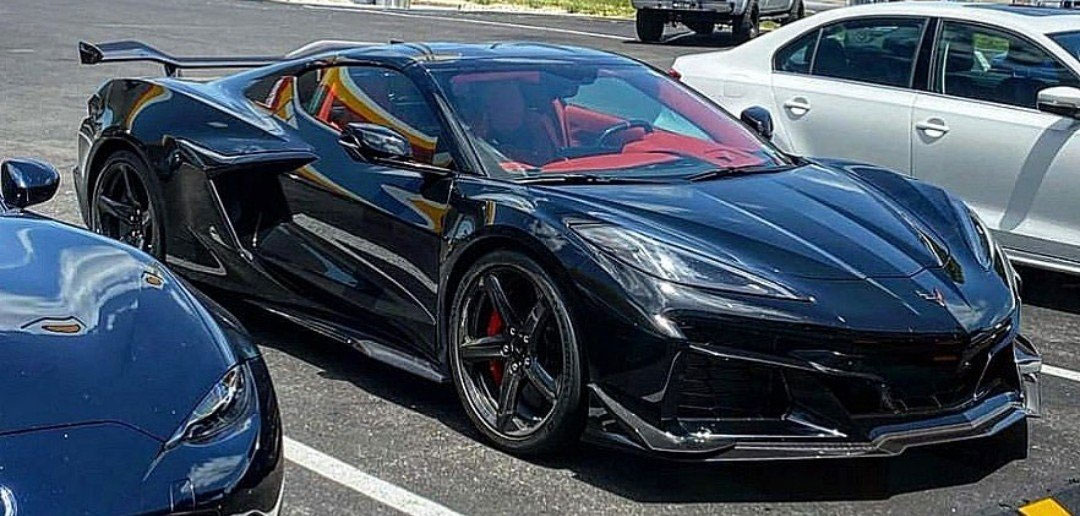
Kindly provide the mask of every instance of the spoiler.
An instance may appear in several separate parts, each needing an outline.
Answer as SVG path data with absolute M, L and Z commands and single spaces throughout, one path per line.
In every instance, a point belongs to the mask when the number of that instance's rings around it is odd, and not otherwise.
M 78 45 L 80 62 L 86 65 L 113 62 L 133 62 L 138 61 L 155 62 L 164 66 L 165 74 L 170 77 L 178 76 L 178 72 L 183 69 L 254 68 L 284 61 L 303 58 L 327 52 L 344 50 L 370 45 L 366 43 L 338 40 L 323 40 L 312 42 L 281 56 L 239 56 L 217 57 L 174 57 L 142 42 L 128 40 L 96 44 L 80 41 Z

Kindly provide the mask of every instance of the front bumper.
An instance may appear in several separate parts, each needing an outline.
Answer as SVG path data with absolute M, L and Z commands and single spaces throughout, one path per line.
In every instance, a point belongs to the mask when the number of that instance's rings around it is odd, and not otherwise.
M 675 354 L 665 386 L 649 399 L 660 409 L 657 417 L 641 399 L 620 398 L 619 388 L 608 389 L 597 383 L 590 384 L 590 416 L 586 439 L 595 443 L 620 447 L 678 460 L 718 461 L 869 457 L 898 455 L 908 448 L 992 436 L 1030 416 L 1038 416 L 1040 402 L 1038 372 L 1042 361 L 1031 343 L 1007 327 L 980 346 L 972 345 L 967 359 L 974 365 L 967 377 L 961 376 L 945 390 L 932 394 L 932 403 L 913 396 L 902 397 L 897 375 L 875 375 L 849 360 L 850 370 L 755 353 L 719 349 L 713 346 L 689 345 Z M 730 388 L 705 400 L 696 386 L 703 383 L 693 364 L 704 361 L 724 373 L 703 382 Z M 910 381 L 922 381 L 899 357 L 897 366 Z M 874 400 L 866 393 L 876 393 L 883 398 Z

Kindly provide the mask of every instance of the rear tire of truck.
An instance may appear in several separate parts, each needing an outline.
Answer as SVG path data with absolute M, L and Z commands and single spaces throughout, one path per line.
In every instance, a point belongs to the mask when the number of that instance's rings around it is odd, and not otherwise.
M 737 43 L 743 43 L 758 36 L 760 32 L 760 16 L 758 7 L 755 1 L 748 6 L 746 13 L 735 18 L 732 28 L 734 38 Z
M 664 12 L 651 9 L 639 9 L 636 14 L 636 32 L 640 41 L 648 43 L 654 43 L 660 41 L 663 35 L 664 25 L 666 21 L 666 17 Z
M 789 24 L 805 17 L 805 6 L 803 0 L 794 0 L 794 1 L 787 17 L 785 17 L 781 23 L 785 25 Z
M 696 21 L 685 21 L 684 25 L 697 34 L 703 36 L 709 36 L 713 34 L 716 24 L 710 21 L 694 20 Z

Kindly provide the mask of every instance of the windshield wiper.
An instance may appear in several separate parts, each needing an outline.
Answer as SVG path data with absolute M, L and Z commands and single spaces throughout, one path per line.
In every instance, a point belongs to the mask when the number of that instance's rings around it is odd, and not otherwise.
M 757 173 L 774 172 L 781 172 L 790 170 L 796 167 L 795 165 L 771 165 L 767 166 L 739 167 L 730 167 L 718 168 L 687 176 L 686 180 L 693 182 L 713 179 L 723 177 L 732 177 Z
M 615 176 L 581 173 L 560 174 L 546 173 L 547 174 L 525 177 L 516 181 L 520 183 L 537 184 L 664 184 L 670 182 L 665 180 L 619 176 Z

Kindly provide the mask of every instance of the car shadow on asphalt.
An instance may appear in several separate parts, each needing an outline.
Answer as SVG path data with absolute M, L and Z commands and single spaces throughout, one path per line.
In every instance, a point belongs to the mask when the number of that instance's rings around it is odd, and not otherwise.
M 1080 277 L 1026 267 L 1018 267 L 1017 270 L 1022 280 L 1021 296 L 1024 303 L 1044 308 L 1076 314 L 1080 314 Z
M 700 35 L 690 31 L 686 31 L 665 35 L 660 42 L 654 43 L 646 43 L 635 39 L 625 41 L 629 44 L 640 45 L 658 45 L 678 47 L 691 47 L 714 48 L 718 49 L 734 47 L 738 44 L 733 35 L 729 30 L 718 29 L 710 35 Z
M 1013 460 L 1003 453 L 987 453 L 989 442 L 982 440 L 909 450 L 901 456 L 888 458 L 795 461 L 707 463 L 674 462 L 581 443 L 550 459 L 521 459 L 546 469 L 570 471 L 575 479 L 621 497 L 643 503 L 794 502 L 886 499 L 898 494 L 975 483 Z M 451 385 L 438 386 L 371 359 L 346 346 L 313 333 L 238 301 L 216 294 L 216 298 L 242 320 L 258 343 L 318 367 L 320 377 L 336 381 L 347 381 L 371 395 L 438 420 L 452 430 L 480 442 L 483 436 L 471 426 Z

